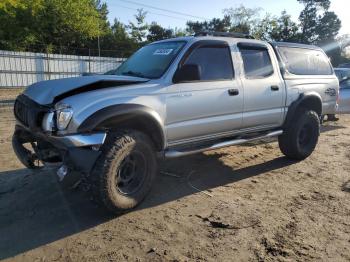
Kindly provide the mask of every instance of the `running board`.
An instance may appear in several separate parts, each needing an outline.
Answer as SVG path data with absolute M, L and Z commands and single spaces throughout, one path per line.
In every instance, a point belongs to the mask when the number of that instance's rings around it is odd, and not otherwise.
M 216 144 L 210 145 L 210 146 L 192 150 L 184 151 L 179 151 L 170 149 L 170 150 L 165 151 L 165 158 L 175 158 L 185 156 L 202 152 L 206 151 L 213 150 L 225 147 L 242 144 L 245 143 L 254 141 L 264 139 L 281 135 L 283 132 L 282 130 L 278 130 L 263 135 L 251 138 L 241 139 L 236 139 L 218 143 Z

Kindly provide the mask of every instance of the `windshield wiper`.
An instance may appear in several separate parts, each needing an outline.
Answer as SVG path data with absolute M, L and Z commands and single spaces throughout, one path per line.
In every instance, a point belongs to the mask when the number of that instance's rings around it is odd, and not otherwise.
M 139 72 L 131 71 L 131 70 L 126 72 L 120 73 L 123 75 L 135 76 L 136 77 L 147 78 L 145 75 Z

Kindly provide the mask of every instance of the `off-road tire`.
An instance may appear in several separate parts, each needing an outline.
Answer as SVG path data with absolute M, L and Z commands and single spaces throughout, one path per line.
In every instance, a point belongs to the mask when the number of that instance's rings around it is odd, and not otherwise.
M 319 117 L 317 113 L 313 111 L 304 109 L 297 112 L 291 124 L 286 128 L 285 128 L 284 132 L 278 139 L 280 149 L 284 155 L 292 159 L 298 160 L 302 160 L 306 158 L 311 155 L 315 148 L 317 144 L 320 133 L 320 121 Z M 304 135 L 306 137 L 304 140 Z
M 148 136 L 140 132 L 132 130 L 126 130 L 122 131 L 109 133 L 101 150 L 102 152 L 95 165 L 89 177 L 90 182 L 93 195 L 95 200 L 102 204 L 108 209 L 116 214 L 124 212 L 137 206 L 145 197 L 150 190 L 157 173 L 157 161 L 154 146 Z M 121 191 L 119 187 L 117 174 L 120 174 L 121 165 L 131 154 L 137 154 L 137 156 L 143 159 L 145 164 L 143 170 L 144 176 L 142 184 L 137 191 L 126 194 Z

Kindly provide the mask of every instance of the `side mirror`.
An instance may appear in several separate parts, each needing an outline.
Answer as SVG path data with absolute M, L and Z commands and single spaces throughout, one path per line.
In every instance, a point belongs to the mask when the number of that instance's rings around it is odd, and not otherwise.
M 178 83 L 192 81 L 196 81 L 200 80 L 200 66 L 196 64 L 186 64 L 178 68 L 174 75 L 173 81 L 174 83 Z

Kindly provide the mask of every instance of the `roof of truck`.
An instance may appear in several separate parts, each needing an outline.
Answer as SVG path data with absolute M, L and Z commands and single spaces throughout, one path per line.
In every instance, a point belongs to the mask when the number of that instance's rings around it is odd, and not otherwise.
M 159 41 L 157 41 L 157 43 L 162 42 L 175 41 L 179 41 L 194 42 L 202 40 L 219 40 L 226 41 L 229 43 L 235 44 L 239 42 L 253 43 L 260 44 L 264 44 L 269 43 L 273 46 L 278 47 L 284 47 L 299 48 L 315 50 L 322 50 L 320 47 L 312 45 L 303 44 L 288 42 L 270 42 L 259 40 L 257 40 L 253 38 L 243 34 L 231 34 L 233 35 L 227 34 L 228 35 L 222 34 L 218 34 L 214 35 L 208 34 L 198 34 L 200 35 L 191 36 L 187 36 L 167 39 Z
M 196 42 L 202 40 L 219 40 L 234 44 L 240 42 L 258 43 L 262 44 L 263 43 L 267 43 L 267 42 L 259 40 L 247 38 L 241 38 L 221 36 L 213 36 L 209 35 L 207 36 L 189 36 L 173 38 L 157 41 L 156 43 L 166 42 L 173 41 L 177 41 Z
M 272 42 L 270 43 L 274 46 L 281 47 L 288 47 L 301 48 L 306 49 L 321 50 L 321 48 L 317 46 L 313 45 L 302 44 L 298 43 L 286 42 Z

